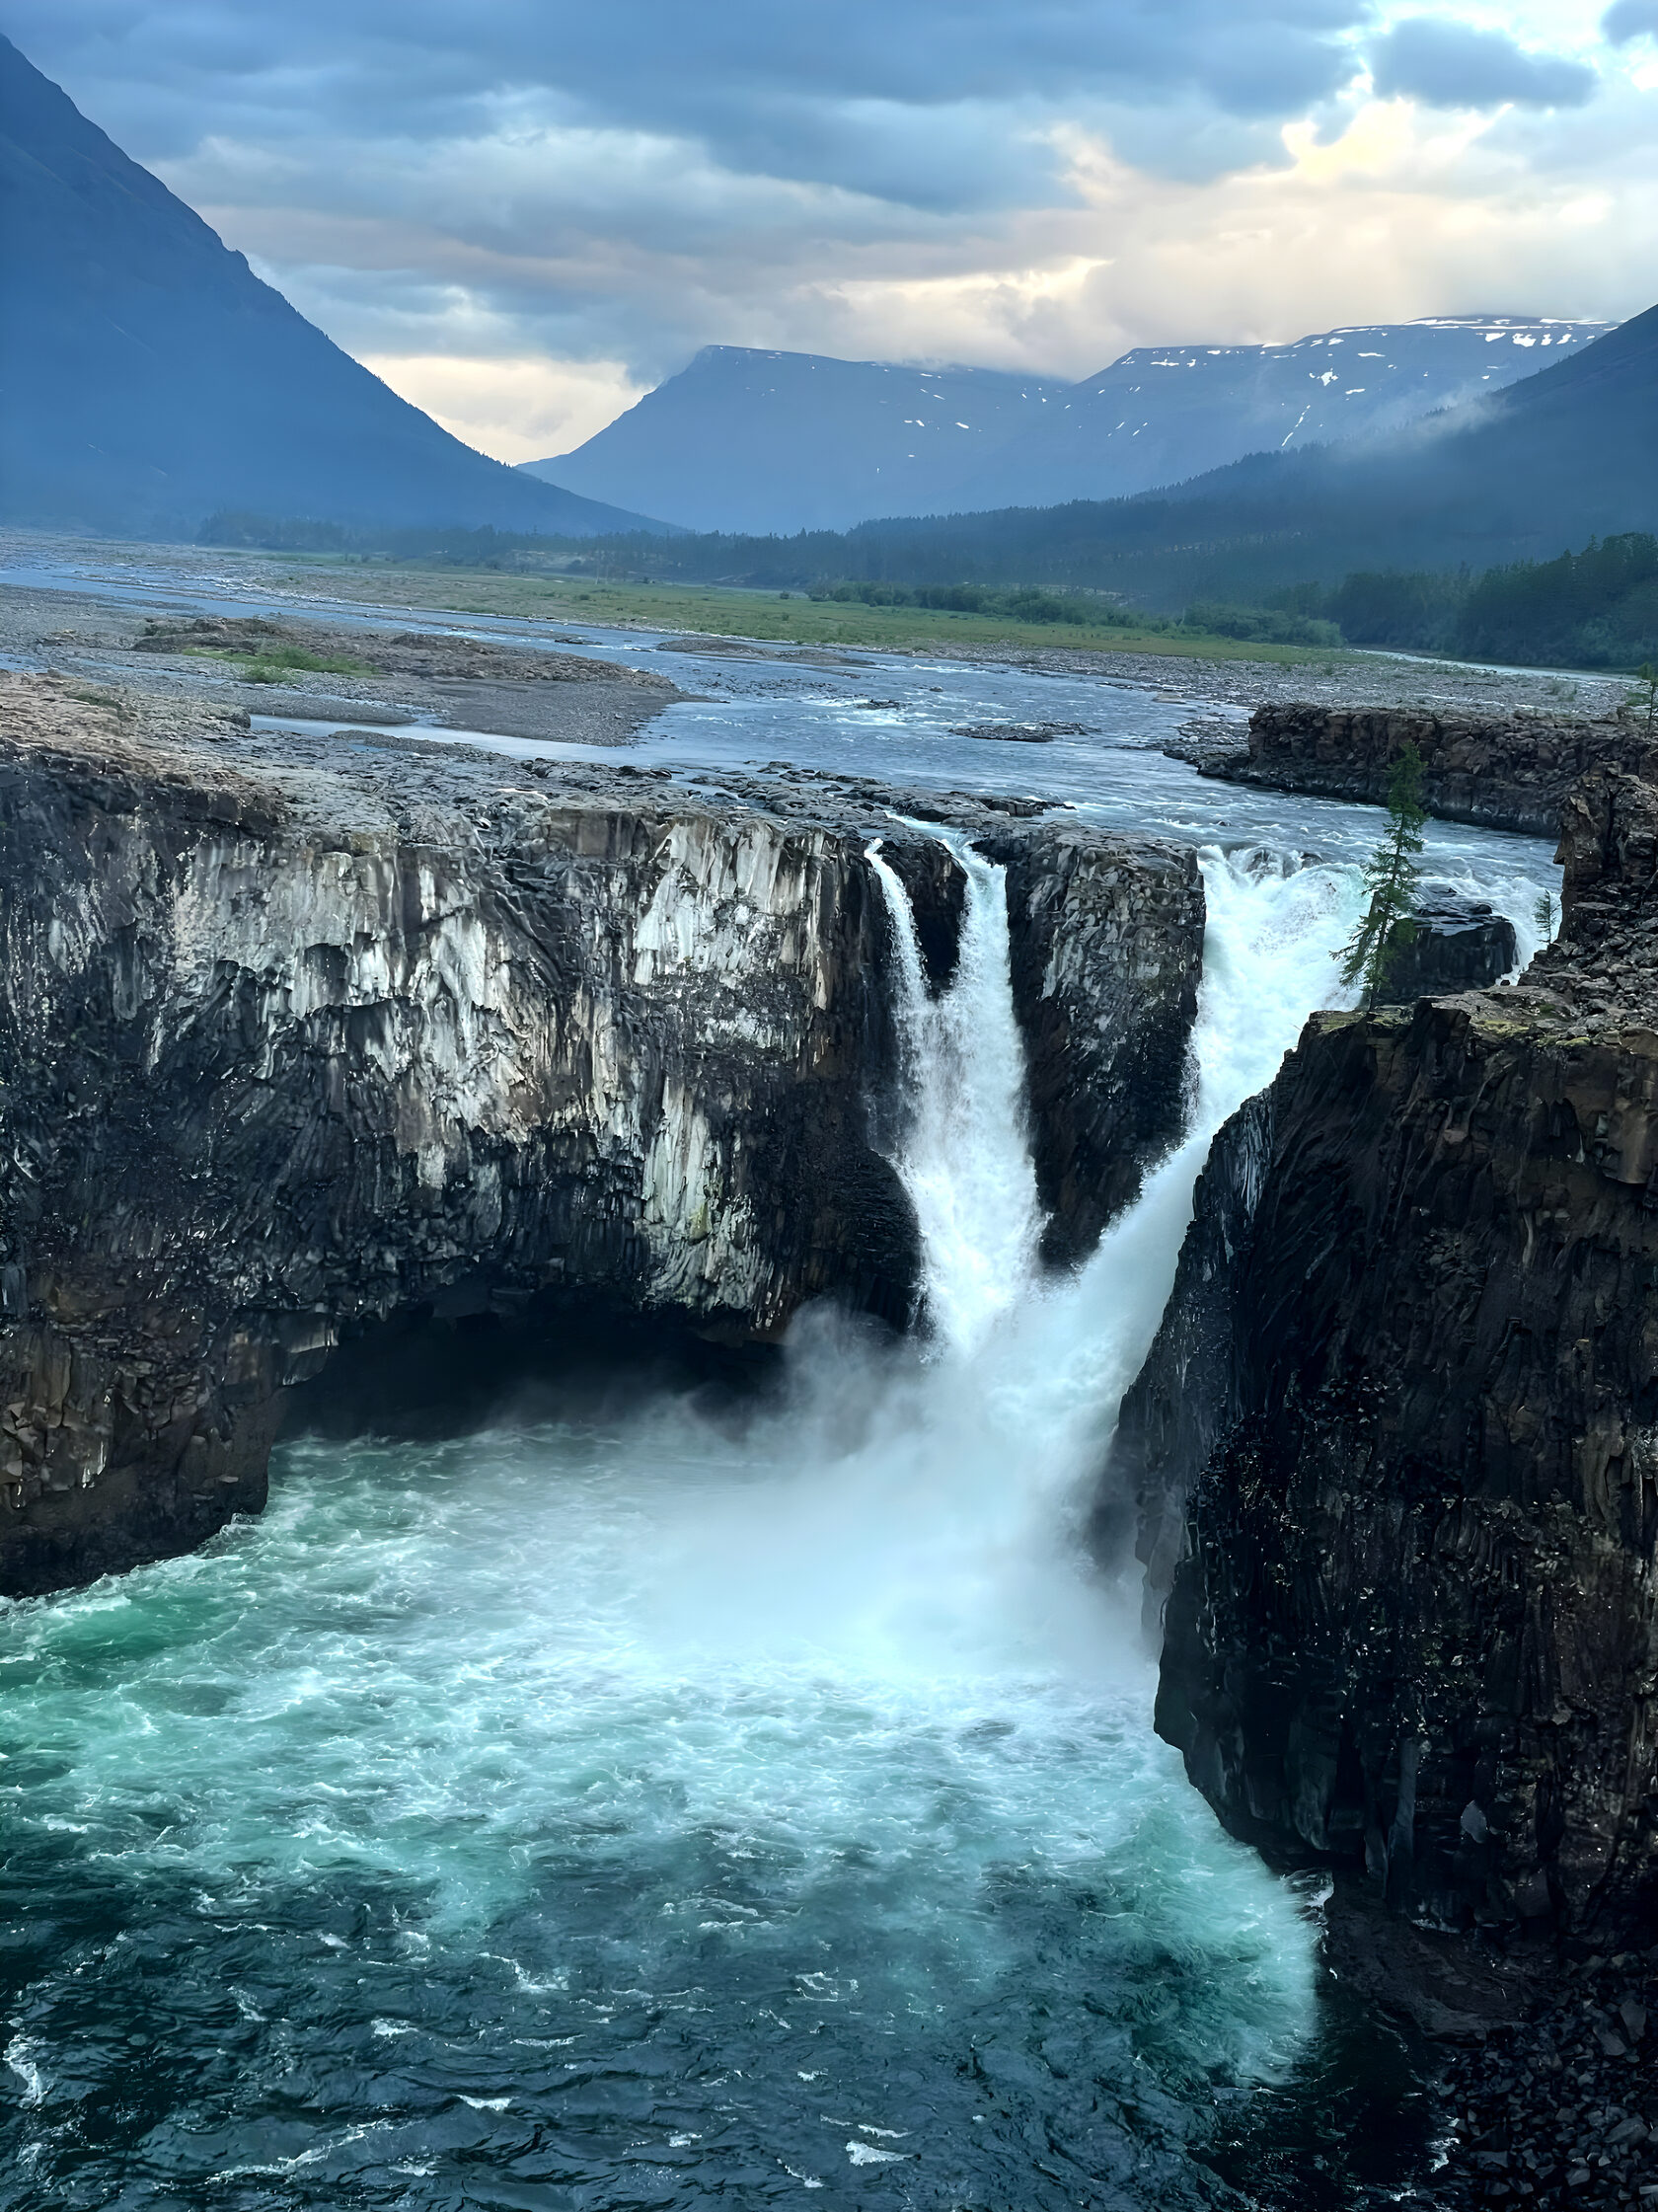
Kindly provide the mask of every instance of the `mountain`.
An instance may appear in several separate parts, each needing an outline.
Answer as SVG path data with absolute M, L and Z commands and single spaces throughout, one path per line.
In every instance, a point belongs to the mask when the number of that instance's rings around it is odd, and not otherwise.
M 192 532 L 211 509 L 237 508 L 343 522 L 470 525 L 575 535 L 655 525 L 528 478 L 468 448 L 331 343 L 155 178 L 128 158 L 6 39 L 0 37 L 0 516 L 9 521 L 171 535 Z
M 1343 328 L 1277 345 L 1140 347 L 1071 390 L 959 484 L 953 505 L 973 509 L 1115 497 L 1191 478 L 1254 452 L 1293 449 L 1395 427 L 1432 411 L 1493 392 L 1537 372 L 1565 348 L 1593 343 L 1614 327 L 1606 322 L 1508 317 L 1467 317 Z
M 664 574 L 792 587 L 822 577 L 914 584 L 1010 583 L 1101 589 L 1153 607 L 1178 610 L 1194 599 L 1257 600 L 1276 587 L 1303 582 L 1333 584 L 1353 571 L 1478 571 L 1518 561 L 1550 560 L 1593 539 L 1658 530 L 1658 307 L 1506 389 L 1394 429 L 1308 449 L 1255 454 L 1172 488 L 1112 500 L 877 520 L 793 541 L 683 536 L 659 563 Z
M 647 507 L 699 530 L 790 533 L 802 528 L 843 529 L 873 513 L 928 513 L 956 502 L 956 488 L 998 448 L 1069 392 L 1065 382 L 962 367 L 940 370 L 728 346 L 712 346 L 572 453 L 522 466 L 593 497 Z
M 697 530 L 763 533 L 847 528 L 863 519 L 1106 499 L 1188 479 L 1260 450 L 1279 451 L 1385 429 L 1528 377 L 1565 348 L 1590 343 L 1614 327 L 1606 322 L 1474 316 L 1338 329 L 1279 345 L 1138 347 L 1080 385 L 966 368 L 939 371 L 715 345 L 574 452 L 522 467 L 591 496 L 667 514 Z
M 841 573 L 931 581 L 963 578 L 1093 584 L 1170 607 L 1194 596 L 1250 596 L 1303 579 L 1331 582 L 1354 570 L 1479 570 L 1514 561 L 1549 559 L 1598 537 L 1658 529 L 1658 307 L 1505 390 L 1383 434 L 1296 452 L 1257 454 L 1168 491 L 1116 500 L 867 525 L 844 540 Z M 825 548 L 813 552 L 817 569 L 832 573 L 835 557 Z

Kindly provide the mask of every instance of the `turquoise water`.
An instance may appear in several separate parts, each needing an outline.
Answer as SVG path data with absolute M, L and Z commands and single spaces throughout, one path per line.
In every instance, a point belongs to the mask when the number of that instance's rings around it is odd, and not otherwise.
M 858 1664 L 840 1634 L 701 1636 L 662 1599 L 683 1571 L 709 1596 L 717 1559 L 786 1475 L 761 1459 L 732 1474 L 730 1441 L 682 1414 L 663 1428 L 539 1426 L 432 1448 L 296 1445 L 284 1451 L 271 1509 L 196 1557 L 17 1613 L 4 1685 L 9 1885 L 24 1928 L 11 1952 L 9 2204 L 673 2204 L 820 2192 L 829 2204 L 1199 2202 L 1205 2185 L 1183 2139 L 1217 2095 L 1283 2078 L 1315 2023 L 1313 1934 L 1294 1897 L 1223 1836 L 1145 1722 L 1149 1682 L 1127 1653 L 1062 1668 L 1009 1650 L 970 1669 L 931 1651 L 909 1670 Z
M 1210 853 L 1208 963 L 1195 1046 L 1193 1132 L 1079 1274 L 1041 1278 L 998 870 L 973 861 L 964 954 L 948 999 L 924 1004 L 917 960 L 900 961 L 913 1096 L 899 1160 L 925 1236 L 928 1329 L 894 1345 L 826 1311 L 802 1316 L 772 1388 L 744 1401 L 621 1392 L 606 1411 L 542 1413 L 446 1444 L 291 1442 L 278 1453 L 270 1509 L 190 1558 L 3 1612 L 0 1782 L 9 1922 L 1 1963 L 0 2202 L 9 2207 L 616 2208 L 813 2200 L 841 2207 L 1145 2208 L 1233 2201 L 1232 2181 L 1284 2206 L 1356 2202 L 1338 2153 L 1387 2051 L 1361 2041 L 1336 2082 L 1310 1902 L 1224 1836 L 1149 1724 L 1153 1671 L 1134 1641 L 1135 1582 L 1089 1566 L 1076 1533 L 1116 1407 L 1161 1315 L 1209 1130 L 1270 1073 L 1310 1006 L 1329 997 L 1355 884 L 1342 869 L 1284 870 Z

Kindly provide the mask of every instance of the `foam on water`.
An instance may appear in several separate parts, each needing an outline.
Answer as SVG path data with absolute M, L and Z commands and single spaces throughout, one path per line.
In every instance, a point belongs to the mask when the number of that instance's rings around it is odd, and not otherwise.
M 924 1235 L 926 1332 L 896 1346 L 826 1311 L 802 1317 L 781 1397 L 736 1414 L 684 1400 L 435 1445 L 287 1446 L 269 1511 L 194 1557 L 12 1612 L 0 1709 L 0 1783 L 34 1940 L 13 1968 L 12 2102 L 0 2125 L 24 2180 L 6 2204 L 330 2204 L 607 2206 L 750 2201 L 821 2187 L 842 2205 L 1188 2204 L 1212 2193 L 1190 2151 L 1222 2103 L 1286 2078 L 1316 2023 L 1313 1933 L 1294 1896 L 1221 1832 L 1148 1723 L 1152 1683 L 1114 1589 L 1082 1560 L 1074 1525 L 1122 1394 L 1158 1325 L 1209 1133 L 1274 1068 L 1310 1006 L 1333 997 L 1331 951 L 1352 920 L 1352 872 L 1204 854 L 1210 930 L 1195 1047 L 1192 1130 L 1081 1271 L 1042 1280 L 1000 870 L 969 853 L 963 954 L 949 991 L 928 997 L 903 887 L 875 855 L 901 963 L 911 1107 L 897 1157 Z

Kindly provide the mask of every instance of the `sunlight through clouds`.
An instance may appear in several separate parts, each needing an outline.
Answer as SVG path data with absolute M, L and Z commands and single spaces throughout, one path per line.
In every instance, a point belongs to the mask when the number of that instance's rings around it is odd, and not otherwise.
M 587 439 L 641 398 L 646 387 L 634 381 L 621 361 L 567 362 L 542 357 L 481 359 L 462 355 L 365 355 L 363 363 L 399 394 L 428 414 L 465 442 L 511 464 L 568 450 Z
M 1481 310 L 1622 317 L 1651 303 L 1658 47 L 1638 0 L 1618 0 L 1609 32 L 1591 0 L 1048 0 L 1017 12 L 994 0 L 846 0 L 829 42 L 818 20 L 741 0 L 690 15 L 664 0 L 619 0 L 610 11 L 356 0 L 291 0 L 279 22 L 221 0 L 10 0 L 8 28 L 34 59 L 339 341 L 472 442 L 510 460 L 576 442 L 710 342 L 1089 375 L 1133 343 L 1287 338 L 1335 324 Z

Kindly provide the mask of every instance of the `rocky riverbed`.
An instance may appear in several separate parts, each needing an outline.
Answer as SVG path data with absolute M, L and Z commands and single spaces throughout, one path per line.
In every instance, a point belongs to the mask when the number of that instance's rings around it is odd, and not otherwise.
M 261 616 L 140 616 L 117 606 L 51 591 L 0 591 L 0 651 L 65 675 L 81 688 L 122 693 L 152 714 L 170 700 L 186 720 L 198 713 L 210 718 L 227 709 L 242 715 L 387 726 L 413 723 L 498 732 L 503 735 L 604 746 L 622 745 L 683 693 L 667 675 L 578 653 L 443 634 Z

